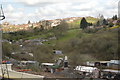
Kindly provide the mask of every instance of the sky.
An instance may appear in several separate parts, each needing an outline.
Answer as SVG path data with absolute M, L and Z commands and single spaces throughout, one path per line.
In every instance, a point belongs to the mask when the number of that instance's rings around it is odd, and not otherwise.
M 26 23 L 30 20 L 32 22 L 37 22 L 41 20 L 59 19 L 61 18 L 72 17 L 85 17 L 87 16 L 98 17 L 99 13 L 100 14 L 104 15 L 105 18 L 110 18 L 114 15 L 118 14 L 118 4 L 119 0 L 0 0 L 0 4 L 2 4 L 5 16 L 6 16 L 6 18 L 3 22 L 7 21 L 13 24 L 21 24 Z

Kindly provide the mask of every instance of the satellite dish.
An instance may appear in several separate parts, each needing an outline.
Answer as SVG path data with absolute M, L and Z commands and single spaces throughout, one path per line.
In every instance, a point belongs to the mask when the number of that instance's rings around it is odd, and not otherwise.
M 2 6 L 2 5 L 1 3 L 0 14 L 0 20 L 4 20 L 5 18 Z

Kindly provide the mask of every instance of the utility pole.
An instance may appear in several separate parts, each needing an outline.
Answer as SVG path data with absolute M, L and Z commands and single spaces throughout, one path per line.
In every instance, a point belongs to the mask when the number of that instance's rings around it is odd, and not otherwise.
M 2 64 L 2 29 L 1 22 L 0 25 L 0 64 Z M 0 22 L 3 20 L 5 19 L 5 17 L 3 13 L 2 6 L 1 4 L 0 13 Z
M 120 18 L 120 0 L 118 3 L 118 18 Z
M 2 50 L 2 24 L 0 24 L 0 63 L 1 67 L 0 65 L 2 74 L 2 79 L 4 80 L 4 75 L 6 74 L 9 80 L 9 75 L 8 71 L 7 64 L 2 64 L 2 57 L 3 59 Z M 0 12 L 0 22 L 5 19 L 4 13 L 2 8 L 2 4 L 1 3 Z
M 0 24 L 0 64 L 2 68 L 2 29 L 1 22 Z M 2 6 L 1 4 L 0 12 L 0 23 L 2 20 L 6 19 L 5 18 L 2 8 Z M 1 70 L 2 70 L 3 69 L 1 69 Z

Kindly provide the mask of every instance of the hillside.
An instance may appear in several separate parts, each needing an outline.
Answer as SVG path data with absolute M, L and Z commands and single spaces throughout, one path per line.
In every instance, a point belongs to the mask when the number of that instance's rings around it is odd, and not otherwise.
M 38 39 L 35 40 L 41 40 L 40 37 L 44 39 L 42 40 L 48 40 L 41 42 L 44 44 L 40 45 L 35 45 L 34 42 L 30 42 L 25 41 L 21 44 L 27 47 L 24 47 L 24 48 L 26 51 L 34 53 L 35 57 L 35 59 L 41 62 L 42 60 L 42 62 L 46 61 L 51 62 L 57 57 L 59 57 L 59 55 L 54 55 L 53 52 L 54 48 L 56 50 L 60 50 L 62 51 L 64 55 L 62 56 L 67 55 L 69 57 L 71 65 L 72 64 L 76 64 L 80 61 L 84 62 L 88 60 L 92 61 L 97 60 L 108 60 L 118 58 L 114 55 L 117 55 L 117 31 L 115 30 L 106 31 L 102 30 L 99 33 L 99 31 L 96 33 L 87 33 L 79 29 L 71 29 L 73 30 L 69 30 L 57 40 L 56 39 L 50 39 L 50 37 L 48 37 L 48 34 L 52 32 L 49 32 L 38 37 L 38 36 L 33 37 Z M 78 59 L 78 62 L 74 63 L 76 60 L 73 59 Z M 30 43 L 33 45 L 31 47 L 29 44 Z M 30 58 L 26 56 L 27 59 L 32 59 Z M 17 51 L 21 51 L 19 48 Z M 110 56 L 104 56 L 105 54 Z M 51 37 L 52 38 L 52 35 L 50 35 Z M 33 38 L 32 36 L 31 40 Z M 15 50 L 14 48 L 13 52 Z M 39 57 L 37 56 L 40 55 Z M 77 58 L 80 57 L 82 58 Z M 6 47 L 8 47 L 7 45 Z M 44 55 L 44 59 L 43 57 Z M 30 37 L 29 38 L 30 40 Z M 85 57 L 87 58 L 84 58 Z
M 25 24 L 16 24 L 18 25 L 11 24 L 8 22 L 3 22 L 2 24 L 3 32 L 12 32 L 24 30 L 30 30 L 36 27 L 39 27 L 37 28 L 42 27 L 40 25 L 44 26 L 44 29 L 51 29 L 51 28 L 60 24 L 60 22 L 65 21 L 69 24 L 69 28 L 79 28 L 81 19 L 83 18 L 81 17 L 71 17 L 67 18 L 59 19 L 52 20 L 48 20 L 40 21 L 35 23 L 31 23 L 27 24 L 29 23 Z M 86 19 L 89 23 L 93 23 L 93 24 L 99 19 L 92 17 L 86 17 Z
M 80 18 L 76 20 L 73 22 L 69 23 L 70 28 L 79 28 L 80 27 L 80 23 L 82 18 L 81 16 Z M 86 17 L 87 22 L 95 24 L 98 20 L 97 18 L 91 17 Z
M 118 39 L 118 33 L 119 26 L 107 27 L 94 28 L 90 29 L 90 28 L 82 30 L 83 29 L 77 28 L 69 28 L 69 24 L 78 24 L 77 21 L 73 21 L 75 22 L 67 23 L 63 23 L 51 29 L 47 30 L 42 30 L 38 28 L 36 28 L 32 30 L 24 31 L 20 31 L 9 33 L 4 33 L 3 36 L 4 39 L 8 40 L 13 42 L 13 44 L 4 43 L 3 45 L 4 53 L 8 56 L 15 58 L 14 56 L 16 56 L 16 59 L 20 59 L 19 60 L 23 59 L 23 53 L 26 54 L 26 52 L 29 53 L 33 53 L 34 57 L 27 56 L 24 56 L 24 59 L 31 60 L 35 59 L 40 62 L 54 62 L 55 59 L 59 57 L 63 57 L 63 56 L 67 55 L 70 60 L 70 64 L 75 65 L 80 63 L 81 64 L 82 64 L 87 61 L 101 60 L 105 60 L 118 59 L 117 55 L 118 45 L 117 47 Z M 54 50 L 58 50 L 62 51 L 63 54 L 61 55 L 56 55 L 54 52 Z M 88 21 L 93 21 L 93 24 L 97 19 L 90 20 L 92 19 L 88 18 Z M 13 52 L 20 53 L 22 54 L 14 54 L 16 55 L 9 54 Z M 22 45 L 22 47 L 21 47 L 18 45 Z M 109 55 L 110 56 L 105 56 L 105 55 Z

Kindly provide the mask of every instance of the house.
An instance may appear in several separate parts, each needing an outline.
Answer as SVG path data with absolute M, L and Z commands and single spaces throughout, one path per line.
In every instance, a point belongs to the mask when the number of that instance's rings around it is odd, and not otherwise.
M 117 69 L 119 65 L 120 67 L 120 60 L 112 60 L 108 61 L 87 61 L 86 64 L 88 66 L 104 66 L 108 67 L 115 68 Z
M 55 64 L 53 63 L 41 63 L 42 66 L 53 66 Z
M 110 63 L 111 64 L 115 64 L 120 65 L 120 60 L 110 60 L 109 64 Z
M 55 50 L 54 53 L 57 54 L 62 54 L 62 51 L 58 50 Z
M 118 73 L 120 73 L 120 70 L 116 70 L 110 69 L 104 69 L 101 71 L 107 72 Z
M 55 63 L 41 63 L 41 64 L 40 68 L 44 71 L 47 72 L 51 72 L 51 66 L 55 65 L 53 64 Z
M 2 24 L 4 27 L 7 27 L 11 24 L 9 22 L 5 22 Z
M 117 24 L 118 20 L 115 20 L 112 22 L 115 26 Z
M 88 28 L 93 29 L 95 27 L 93 26 L 88 26 Z
M 84 66 L 76 66 L 74 70 L 80 71 L 83 72 L 87 72 L 91 73 L 96 69 L 98 69 L 96 67 L 92 67 Z
M 58 19 L 54 20 L 50 20 L 51 24 L 49 25 L 52 27 L 59 25 L 61 21 Z
M 39 62 L 35 61 L 19 61 L 19 66 L 23 66 L 24 67 L 25 66 L 29 68 L 35 67 L 39 67 Z
M 86 64 L 88 66 L 101 66 L 99 65 L 104 66 L 108 66 L 110 61 L 87 61 Z
M 109 67 L 115 68 L 119 68 L 120 64 L 120 60 L 110 60 L 110 62 L 108 64 Z

